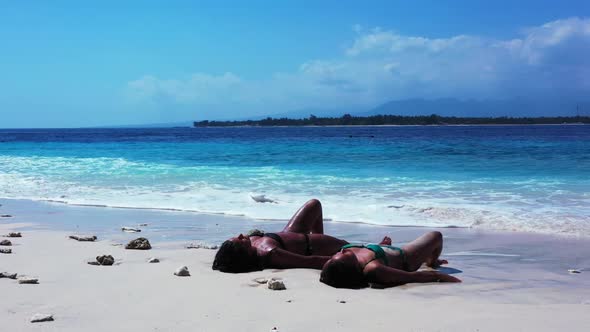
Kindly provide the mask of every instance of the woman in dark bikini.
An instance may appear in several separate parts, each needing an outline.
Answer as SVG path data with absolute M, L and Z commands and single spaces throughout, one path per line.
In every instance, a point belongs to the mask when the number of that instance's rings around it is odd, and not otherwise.
M 312 199 L 303 205 L 295 214 L 281 232 L 275 233 L 257 233 L 247 236 L 241 234 L 224 242 L 221 246 L 215 257 L 212 268 L 224 272 L 236 273 L 260 270 L 267 268 L 304 268 L 321 269 L 334 253 L 338 252 L 342 246 L 347 244 L 346 241 L 323 234 L 323 219 L 321 203 L 317 199 Z
M 439 259 L 443 246 L 443 238 L 441 232 L 430 232 L 400 248 L 391 246 L 391 239 L 386 236 L 380 244 L 356 245 L 346 245 L 325 264 L 322 270 L 320 281 L 336 288 L 351 288 L 356 289 L 366 287 L 371 283 L 379 287 L 390 287 L 410 283 L 443 282 L 461 282 L 458 278 L 435 271 L 417 271 L 424 262 L 428 267 L 436 268 L 448 261 Z

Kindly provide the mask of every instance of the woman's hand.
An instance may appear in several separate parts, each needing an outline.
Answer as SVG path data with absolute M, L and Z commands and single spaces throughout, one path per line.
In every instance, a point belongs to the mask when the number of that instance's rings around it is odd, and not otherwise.
M 453 276 L 446 274 L 441 273 L 437 271 L 421 271 L 420 273 L 426 274 L 430 277 L 432 281 L 437 282 L 461 282 L 461 280 Z
M 455 277 L 451 275 L 439 273 L 439 282 L 453 282 L 455 283 L 462 282 L 460 279 Z

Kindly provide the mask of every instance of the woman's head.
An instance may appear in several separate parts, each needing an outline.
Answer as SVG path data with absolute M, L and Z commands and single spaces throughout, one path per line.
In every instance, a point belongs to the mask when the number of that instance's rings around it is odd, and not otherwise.
M 256 248 L 252 247 L 249 238 L 240 234 L 238 237 L 232 238 L 224 242 L 220 247 L 215 257 L 212 267 L 213 270 L 218 270 L 222 272 L 237 273 L 261 270 L 261 265 L 256 252 Z
M 357 289 L 367 287 L 368 283 L 366 282 L 365 277 L 355 254 L 349 250 L 344 250 L 341 252 L 336 254 L 324 264 L 321 274 L 320 281 L 333 287 L 340 288 L 348 288 Z

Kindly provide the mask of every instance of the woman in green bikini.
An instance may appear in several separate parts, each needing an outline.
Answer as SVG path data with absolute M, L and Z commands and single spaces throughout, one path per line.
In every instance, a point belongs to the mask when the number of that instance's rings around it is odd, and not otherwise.
M 340 251 L 327 261 L 322 270 L 320 281 L 336 288 L 351 288 L 355 289 L 367 287 L 370 283 L 383 287 L 390 287 L 410 283 L 441 282 L 461 282 L 458 278 L 435 271 L 417 271 L 424 262 L 428 267 L 436 268 L 448 261 L 439 259 L 443 246 L 443 238 L 441 232 L 430 232 L 400 248 L 392 246 L 390 237 L 386 237 L 378 244 L 357 245 L 349 244 L 343 246 Z

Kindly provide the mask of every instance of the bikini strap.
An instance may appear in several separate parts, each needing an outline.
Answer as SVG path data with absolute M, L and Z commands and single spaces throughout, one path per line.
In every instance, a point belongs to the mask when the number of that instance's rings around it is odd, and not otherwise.
M 397 250 L 400 254 L 400 256 L 402 260 L 402 268 L 407 271 L 408 271 L 408 267 L 409 265 L 408 263 L 406 254 L 402 248 L 397 247 L 389 245 L 382 245 L 382 246 L 393 250 Z
M 342 249 L 355 248 L 365 248 L 365 245 L 361 244 L 347 244 L 341 247 L 341 251 Z
M 390 265 L 386 254 L 381 245 L 375 244 L 367 244 L 365 247 L 375 253 L 375 259 L 382 259 L 386 266 Z
M 267 237 L 268 237 L 276 241 L 280 244 L 281 248 L 284 249 L 286 248 L 284 241 L 282 239 L 278 234 L 274 233 L 266 233 L 262 236 Z
M 365 266 L 369 264 L 371 262 L 377 259 L 381 259 L 384 261 L 385 265 L 388 265 L 388 259 L 386 253 L 380 245 L 372 244 L 347 244 L 343 246 L 342 245 L 341 249 L 356 248 L 364 248 L 370 250 L 374 253 L 374 258 L 365 264 Z

